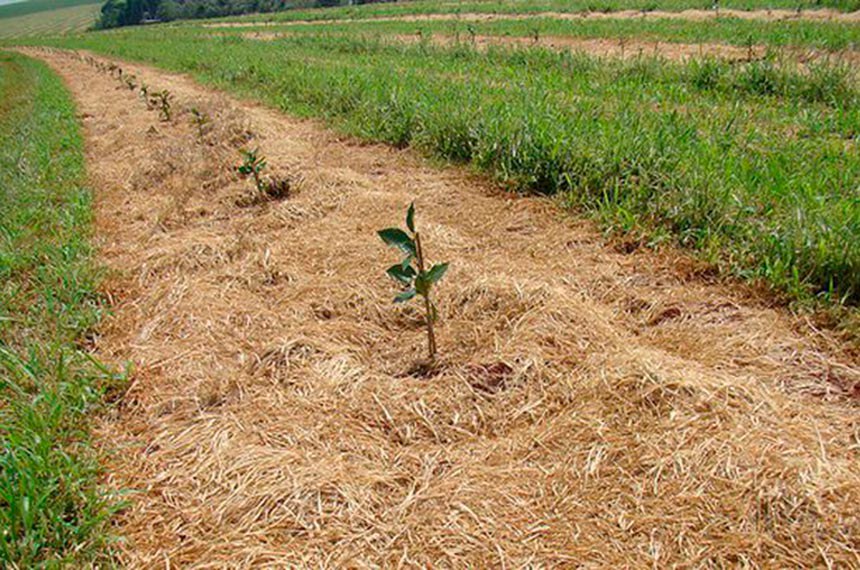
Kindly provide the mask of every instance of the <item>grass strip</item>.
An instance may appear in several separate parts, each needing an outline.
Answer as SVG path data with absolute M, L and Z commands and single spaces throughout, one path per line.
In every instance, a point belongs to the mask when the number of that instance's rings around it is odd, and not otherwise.
M 442 14 L 536 14 L 549 12 L 572 13 L 586 12 L 605 13 L 628 10 L 655 11 L 711 10 L 715 2 L 696 0 L 462 0 L 441 3 L 435 0 L 417 0 L 408 2 L 381 3 L 314 9 L 290 9 L 280 12 L 235 16 L 209 20 L 213 22 L 224 21 L 264 21 L 268 22 L 310 20 L 368 19 L 378 17 L 395 17 L 413 15 Z M 825 8 L 846 12 L 860 10 L 860 0 L 721 0 L 718 5 L 723 9 L 750 10 L 817 10 Z
M 60 79 L 43 64 L 20 55 L 0 52 L 0 203 L 0 455 L 0 566 L 16 568 L 78 566 L 105 562 L 108 543 L 107 523 L 116 503 L 98 489 L 99 463 L 88 441 L 88 415 L 99 407 L 106 390 L 118 387 L 122 379 L 95 361 L 82 346 L 105 309 L 98 293 L 99 271 L 91 256 L 91 191 L 86 187 L 83 145 L 73 104 Z
M 281 32 L 315 34 L 351 33 L 416 35 L 425 34 L 440 34 L 467 40 L 471 35 L 532 38 L 561 37 L 585 39 L 632 40 L 695 44 L 719 43 L 744 47 L 762 45 L 774 48 L 801 48 L 831 51 L 860 49 L 860 24 L 799 21 L 771 22 L 726 18 L 704 22 L 665 19 L 643 20 L 615 19 L 573 21 L 548 18 L 533 18 L 520 20 L 497 20 L 485 22 L 452 21 L 376 21 L 372 20 L 324 23 L 306 23 L 281 26 L 252 26 L 240 28 L 222 28 L 221 32 L 245 33 L 257 31 L 269 33 Z

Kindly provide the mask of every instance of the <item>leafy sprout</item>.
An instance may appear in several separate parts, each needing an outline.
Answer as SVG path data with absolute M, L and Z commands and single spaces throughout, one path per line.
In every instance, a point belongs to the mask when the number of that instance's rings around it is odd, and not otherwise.
M 192 115 L 192 120 L 193 124 L 197 127 L 198 133 L 198 138 L 202 139 L 205 134 L 206 128 L 210 121 L 210 119 L 207 113 L 201 111 L 195 107 L 192 107 L 190 111 Z
M 390 267 L 385 271 L 389 276 L 403 286 L 403 290 L 395 296 L 394 303 L 406 302 L 419 295 L 423 300 L 428 339 L 428 350 L 430 362 L 435 361 L 437 351 L 434 324 L 438 319 L 438 310 L 431 296 L 433 286 L 440 281 L 447 271 L 449 263 L 437 263 L 428 269 L 420 234 L 416 229 L 415 218 L 414 201 L 408 208 L 406 216 L 406 231 L 394 227 L 381 230 L 377 233 L 385 243 L 400 250 L 405 256 L 401 262 Z
M 241 176 L 245 177 L 252 176 L 258 193 L 261 195 L 265 194 L 265 185 L 261 175 L 267 164 L 266 159 L 259 154 L 259 149 L 247 150 L 244 149 L 240 151 L 243 157 L 243 163 L 236 169 Z
M 152 105 L 159 110 L 162 120 L 166 122 L 170 121 L 172 116 L 171 109 L 172 94 L 167 90 L 163 90 L 153 94 L 150 100 Z

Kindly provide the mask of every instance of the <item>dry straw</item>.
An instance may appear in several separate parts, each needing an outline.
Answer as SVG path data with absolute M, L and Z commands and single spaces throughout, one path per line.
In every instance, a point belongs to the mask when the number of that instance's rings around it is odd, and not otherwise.
M 860 567 L 860 476 L 857 407 L 851 397 L 860 379 L 856 364 L 835 341 L 744 292 L 703 281 L 680 256 L 608 249 L 589 224 L 572 222 L 544 200 L 510 198 L 458 170 L 429 167 L 408 153 L 339 139 L 318 126 L 214 95 L 182 78 L 123 63 L 147 84 L 171 90 L 179 108 L 197 107 L 213 118 L 212 146 L 200 145 L 193 124 L 179 116 L 167 126 L 130 93 L 118 93 L 110 79 L 61 54 L 41 55 L 62 72 L 88 116 L 86 131 L 97 184 L 102 253 L 118 276 L 111 286 L 118 303 L 98 342 L 103 359 L 131 359 L 137 366 L 134 383 L 98 436 L 111 455 L 109 484 L 137 491 L 118 522 L 123 560 L 133 567 L 495 567 Z M 458 261 L 438 290 L 441 369 L 432 378 L 413 373 L 424 348 L 419 307 L 391 307 L 389 282 L 377 270 L 390 256 L 375 234 L 416 197 L 424 230 L 439 258 Z M 305 178 L 298 192 L 287 200 L 242 208 L 236 204 L 246 186 L 230 172 L 237 145 L 224 139 L 249 127 L 273 167 Z

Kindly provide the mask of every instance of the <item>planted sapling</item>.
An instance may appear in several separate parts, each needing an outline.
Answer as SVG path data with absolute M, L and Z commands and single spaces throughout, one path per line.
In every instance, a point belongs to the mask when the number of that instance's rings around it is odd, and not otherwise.
M 198 133 L 198 138 L 201 139 L 204 137 L 207 126 L 210 122 L 209 116 L 195 107 L 192 107 L 190 111 L 192 116 L 192 120 L 193 124 L 197 127 Z
M 265 195 L 265 186 L 260 173 L 266 168 L 266 158 L 259 156 L 259 149 L 247 150 L 240 150 L 243 157 L 243 163 L 236 168 L 240 175 L 246 178 L 249 176 L 253 177 L 256 189 L 259 195 Z
M 385 243 L 399 249 L 406 255 L 403 261 L 388 268 L 386 273 L 406 288 L 393 299 L 395 303 L 406 302 L 417 296 L 422 297 L 425 311 L 425 321 L 427 330 L 429 359 L 431 363 L 435 361 L 437 350 L 434 328 L 434 324 L 438 319 L 437 308 L 431 297 L 432 287 L 441 280 L 448 268 L 448 263 L 435 264 L 428 269 L 420 234 L 416 229 L 414 202 L 407 209 L 406 222 L 406 231 L 399 228 L 386 228 L 377 233 Z
M 171 111 L 171 104 L 172 96 L 168 90 L 163 90 L 152 95 L 151 104 L 159 110 L 162 120 L 166 122 L 170 121 L 172 116 Z
M 255 186 L 256 192 L 251 200 L 242 200 L 236 204 L 243 205 L 251 205 L 270 200 L 278 200 L 288 198 L 293 190 L 293 178 L 272 175 L 263 179 L 262 172 L 267 166 L 266 158 L 261 156 L 258 149 L 241 151 L 243 158 L 243 163 L 235 169 L 243 178 L 253 177 Z

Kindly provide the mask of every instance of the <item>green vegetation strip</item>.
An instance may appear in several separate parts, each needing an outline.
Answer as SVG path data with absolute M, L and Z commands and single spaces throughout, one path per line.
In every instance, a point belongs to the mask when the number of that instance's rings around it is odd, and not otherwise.
M 16 2 L 9 4 L 0 6 L 0 19 L 14 18 L 44 12 L 49 12 L 61 9 L 86 5 L 101 3 L 97 0 L 27 0 L 22 2 Z
M 358 19 L 380 17 L 397 17 L 410 15 L 479 13 L 484 14 L 535 14 L 545 12 L 576 13 L 581 12 L 611 12 L 627 10 L 653 11 L 711 10 L 716 3 L 710 0 L 476 0 L 441 2 L 437 0 L 418 0 L 411 2 L 379 3 L 318 9 L 299 9 L 273 13 L 248 15 L 237 18 L 229 17 L 230 21 L 282 21 Z M 755 10 L 780 9 L 785 10 L 815 10 L 826 8 L 847 12 L 860 10 L 860 0 L 720 0 L 718 4 L 722 9 Z
M 72 7 L 34 13 L 22 16 L 0 20 L 0 40 L 16 38 L 65 34 L 85 31 L 93 26 L 100 8 L 100 4 L 87 4 Z
M 609 228 L 646 236 L 651 244 L 671 240 L 699 251 L 701 255 L 742 277 L 766 281 L 797 298 L 823 297 L 833 302 L 855 304 L 860 300 L 860 115 L 856 79 L 847 68 L 822 64 L 800 70 L 766 61 L 737 66 L 710 60 L 678 65 L 646 58 L 608 62 L 572 54 L 533 49 L 475 51 L 463 45 L 449 50 L 428 45 L 394 46 L 359 38 L 303 37 L 261 42 L 233 37 L 213 37 L 178 28 L 172 30 L 144 29 L 87 36 L 58 43 L 158 65 L 170 70 L 189 72 L 201 80 L 301 115 L 327 117 L 335 126 L 363 138 L 417 148 L 452 161 L 468 162 L 516 190 L 563 195 L 570 205 L 592 213 Z
M 81 346 L 104 310 L 97 292 L 99 277 L 89 241 L 91 220 L 91 194 L 85 184 L 83 145 L 72 103 L 60 80 L 43 64 L 24 57 L 0 52 L 0 283 L 0 544 L 0 566 L 18 568 L 46 566 L 83 566 L 105 561 L 107 520 L 113 507 L 96 485 L 100 467 L 88 443 L 87 416 L 100 404 L 104 391 L 117 387 L 120 380 L 90 357 Z
M 443 34 L 467 41 L 471 35 L 525 37 L 561 37 L 616 40 L 629 39 L 691 44 L 720 43 L 739 46 L 762 45 L 774 47 L 788 47 L 811 48 L 834 51 L 860 49 L 860 24 L 848 24 L 804 21 L 770 22 L 725 18 L 704 22 L 664 19 L 644 20 L 616 19 L 572 21 L 547 18 L 536 18 L 523 20 L 499 20 L 483 22 L 449 21 L 364 21 L 257 26 L 218 29 L 217 32 L 236 33 L 263 32 L 267 33 L 342 34 Z

